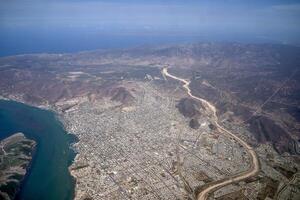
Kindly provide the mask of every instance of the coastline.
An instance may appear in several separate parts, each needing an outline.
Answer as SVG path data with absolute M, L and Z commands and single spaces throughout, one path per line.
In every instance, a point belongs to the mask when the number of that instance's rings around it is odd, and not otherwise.
M 1 174 L 1 188 L 4 187 L 2 192 L 0 188 L 1 195 L 0 193 L 0 200 L 3 196 L 5 200 L 8 194 L 8 198 L 17 199 L 20 192 L 22 188 L 22 184 L 25 182 L 27 177 L 30 172 L 30 168 L 32 165 L 35 154 L 37 147 L 37 143 L 34 139 L 30 139 L 26 137 L 24 133 L 20 132 L 16 132 L 7 136 L 0 141 L 3 154 L 1 154 L 1 160 L 8 159 L 10 164 L 6 165 L 5 163 L 1 163 L 1 169 L 4 171 Z M 5 188 L 5 184 L 8 188 L 11 182 L 15 182 L 14 186 L 11 186 L 11 189 Z M 15 150 L 12 151 L 11 146 L 14 146 L 13 149 L 19 149 L 17 154 L 14 153 Z M 24 150 L 24 144 L 26 141 L 26 147 L 31 149 Z M 10 179 L 12 176 L 18 176 L 19 178 Z M 14 162 L 10 163 L 11 158 Z M 27 150 L 30 153 L 26 153 Z M 6 146 L 8 148 L 5 150 Z M 14 160 L 19 160 L 17 162 Z M 7 152 L 8 149 L 8 154 Z
M 32 154 L 32 158 L 30 162 L 29 163 L 29 164 L 26 168 L 26 172 L 24 176 L 20 182 L 20 187 L 19 187 L 15 197 L 15 199 L 19 199 L 20 192 L 22 189 L 24 184 L 28 178 L 28 177 L 31 172 L 32 166 L 34 165 L 36 158 L 36 154 L 38 150 L 38 143 L 35 139 L 34 141 L 35 143 L 35 147 L 33 149 Z
M 56 109 L 52 106 L 48 104 L 44 104 L 39 105 L 30 103 L 23 100 L 23 99 L 16 96 L 12 97 L 5 97 L 1 95 L 0 96 L 0 100 L 9 101 L 23 104 L 27 106 L 28 106 L 42 110 L 48 111 L 52 113 L 57 121 L 65 132 L 69 138 L 68 139 L 69 147 L 68 145 L 69 150 L 73 152 L 74 156 L 71 160 L 69 157 L 68 164 L 68 172 L 72 179 L 72 187 L 73 191 L 70 199 L 74 200 L 76 192 L 75 190 L 76 186 L 76 178 L 73 173 L 72 174 L 71 168 L 73 164 L 76 160 L 76 158 L 79 154 L 79 153 L 74 147 L 74 146 L 79 140 L 79 139 L 76 134 L 72 133 L 68 131 L 68 127 L 64 119 L 63 114 L 63 113 Z M 32 171 L 32 168 L 36 162 L 36 155 L 39 149 L 39 143 L 36 139 L 32 139 L 35 141 L 36 145 L 33 152 L 31 161 L 29 164 L 26 169 L 26 173 L 20 182 L 20 186 L 15 199 L 18 199 L 23 188 L 24 188 L 24 184 L 28 179 Z M 25 134 L 24 135 L 27 137 Z

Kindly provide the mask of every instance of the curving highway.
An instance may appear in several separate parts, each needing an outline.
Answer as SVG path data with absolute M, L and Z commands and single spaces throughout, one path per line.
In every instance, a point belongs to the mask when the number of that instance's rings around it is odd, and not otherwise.
M 219 130 L 229 135 L 229 137 L 233 138 L 234 139 L 245 148 L 250 158 L 251 165 L 250 166 L 248 170 L 224 179 L 217 181 L 201 191 L 197 196 L 197 200 L 206 200 L 208 197 L 210 193 L 227 185 L 237 182 L 241 181 L 250 177 L 254 176 L 259 172 L 260 168 L 258 157 L 252 147 L 247 144 L 247 143 L 219 124 L 218 119 L 216 112 L 216 107 L 212 104 L 206 100 L 199 97 L 195 96 L 191 93 L 191 89 L 189 87 L 190 81 L 183 79 L 169 73 L 167 68 L 163 68 L 162 73 L 163 75 L 179 81 L 183 83 L 183 88 L 188 91 L 187 92 L 190 97 L 197 100 L 202 102 L 205 106 L 209 108 L 212 112 L 215 123 L 215 124 Z

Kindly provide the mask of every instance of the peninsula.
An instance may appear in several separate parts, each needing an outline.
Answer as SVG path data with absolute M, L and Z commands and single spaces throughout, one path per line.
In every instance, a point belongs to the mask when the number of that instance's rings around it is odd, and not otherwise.
M 0 199 L 7 200 L 13 200 L 20 188 L 20 184 L 26 174 L 28 168 L 32 159 L 34 151 L 37 143 L 33 140 L 26 138 L 23 133 L 16 133 L 0 141 Z

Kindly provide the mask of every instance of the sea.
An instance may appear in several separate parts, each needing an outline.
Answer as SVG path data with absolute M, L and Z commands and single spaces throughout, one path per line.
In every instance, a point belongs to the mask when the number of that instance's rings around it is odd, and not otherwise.
M 28 28 L 24 27 L 20 28 L 9 28 L 0 26 L 0 57 L 23 54 L 40 53 L 72 53 L 76 52 L 100 49 L 105 49 L 128 48 L 139 46 L 150 45 L 177 44 L 185 43 L 206 42 L 231 42 L 254 43 L 272 43 L 277 41 L 257 36 L 249 35 L 242 35 L 218 33 L 219 32 L 206 33 L 198 32 L 190 34 L 182 33 L 163 33 L 159 34 L 147 33 L 129 33 L 115 32 L 107 33 L 99 31 L 94 31 L 87 29 L 64 28 L 56 29 L 48 29 L 44 27 L 40 28 Z
M 22 184 L 21 190 L 16 198 L 19 200 L 68 200 L 73 198 L 74 194 L 74 180 L 69 173 L 68 168 L 75 156 L 75 152 L 70 149 L 70 144 L 74 141 L 74 137 L 66 132 L 62 124 L 58 119 L 56 114 L 50 111 L 41 109 L 13 101 L 0 100 L 0 140 L 17 132 L 22 132 L 29 138 L 34 139 L 37 143 L 37 149 L 28 174 Z M 254 40 L 246 38 L 239 38 L 233 35 L 229 36 L 221 35 L 196 33 L 196 34 L 135 34 L 115 33 L 109 34 L 87 30 L 56 30 L 44 28 L 39 28 L 33 29 L 24 27 L 18 28 L 0 27 L 0 57 L 10 56 L 22 54 L 43 53 L 69 53 L 100 49 L 108 49 L 129 48 L 137 46 L 146 45 L 178 44 L 183 43 L 206 42 L 224 42 L 228 41 L 245 42 L 253 42 Z M 254 39 L 256 42 L 261 40 Z
M 68 168 L 75 156 L 75 152 L 70 148 L 70 144 L 75 141 L 75 137 L 65 131 L 63 124 L 59 121 L 57 116 L 54 112 L 34 107 L 13 101 L 4 100 L 0 100 L 0 140 L 18 132 L 22 132 L 27 137 L 36 141 L 37 143 L 37 148 L 28 173 L 24 180 L 20 191 L 16 199 L 19 200 L 69 200 L 74 198 L 74 189 L 75 181 L 69 172 Z

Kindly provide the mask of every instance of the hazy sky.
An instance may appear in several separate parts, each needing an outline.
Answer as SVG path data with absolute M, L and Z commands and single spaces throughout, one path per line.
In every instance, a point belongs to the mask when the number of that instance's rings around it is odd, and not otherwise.
M 300 30 L 300 1 L 281 0 L 283 1 L 257 0 L 162 0 L 85 0 L 41 0 L 37 1 L 29 0 L 0 0 L 0 30 L 16 28 L 56 30 L 63 29 L 73 29 L 91 31 L 102 33 L 123 34 L 192 34 L 208 34 L 213 32 L 223 34 L 252 34 L 258 37 L 271 37 L 278 38 L 282 41 L 292 39 L 299 40 Z

